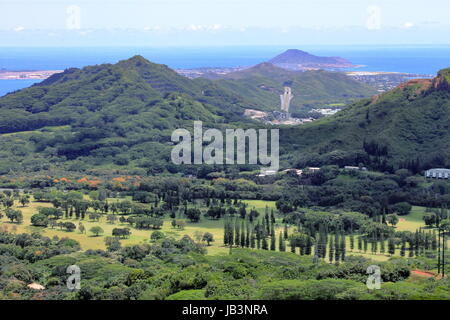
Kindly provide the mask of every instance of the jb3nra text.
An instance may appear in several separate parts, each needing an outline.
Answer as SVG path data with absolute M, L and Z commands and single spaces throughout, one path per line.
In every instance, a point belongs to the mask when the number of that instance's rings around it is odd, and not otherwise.
M 265 305 L 239 305 L 241 304 L 234 305 L 230 304 L 225 306 L 225 308 L 221 307 L 209 306 L 200 307 L 202 306 L 194 306 L 190 304 L 187 306 L 183 307 L 182 312 L 183 315 L 195 315 L 208 316 L 212 318 L 218 314 L 223 315 L 226 317 L 234 315 L 268 315 L 268 311 Z

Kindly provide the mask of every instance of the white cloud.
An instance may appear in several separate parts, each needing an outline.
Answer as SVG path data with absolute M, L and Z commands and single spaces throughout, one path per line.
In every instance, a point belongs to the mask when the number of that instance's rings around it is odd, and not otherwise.
M 26 29 L 24 27 L 20 26 L 13 28 L 13 31 L 18 32 L 24 31 Z
M 183 28 L 182 29 L 189 31 L 218 31 L 224 29 L 224 26 L 220 25 L 221 24 L 205 25 L 196 25 L 192 24 Z
M 144 27 L 144 31 L 161 31 L 162 29 L 162 27 L 157 25 L 158 26 L 150 26 Z

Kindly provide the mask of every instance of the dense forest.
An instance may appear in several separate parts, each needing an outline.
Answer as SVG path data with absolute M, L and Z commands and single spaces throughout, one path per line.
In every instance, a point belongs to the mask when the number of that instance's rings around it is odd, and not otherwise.
M 184 78 L 165 66 L 154 64 L 141 57 L 135 57 L 112 65 L 103 65 L 67 70 L 31 87 L 0 98 L 0 146 L 0 174 L 51 170 L 82 171 L 92 168 L 126 170 L 133 174 L 183 173 L 196 175 L 199 168 L 174 166 L 169 160 L 172 143 L 169 137 L 175 128 L 192 128 L 193 120 L 202 120 L 205 127 L 213 127 L 222 130 L 235 127 L 254 128 L 265 126 L 242 116 L 245 108 L 264 108 L 262 104 L 245 91 L 223 84 L 228 81 L 255 86 L 254 77 L 271 79 L 279 83 L 283 77 L 287 79 L 291 72 L 273 72 L 274 67 L 265 65 L 242 71 L 246 75 L 235 79 L 212 80 Z M 432 81 L 412 82 L 387 93 L 356 102 L 334 116 L 296 127 L 281 127 L 280 137 L 282 166 L 302 168 L 306 166 L 339 165 L 362 165 L 374 170 L 392 172 L 403 167 L 417 174 L 427 168 L 447 165 L 449 113 L 448 69 L 443 71 Z M 342 75 L 325 72 L 301 74 L 302 80 L 312 86 L 308 92 L 316 92 L 321 87 L 326 87 L 330 97 L 338 98 L 337 93 L 348 92 L 344 87 L 329 86 L 333 81 L 342 86 L 357 88 Z M 368 95 L 365 87 L 357 94 Z M 278 101 L 278 93 L 269 92 Z M 238 170 L 255 169 L 244 166 Z M 320 81 L 322 85 L 315 85 L 313 81 Z
M 200 120 L 209 128 L 272 128 L 242 116 L 245 108 L 268 109 L 286 80 L 299 87 L 310 85 L 311 97 L 302 97 L 302 103 L 326 103 L 329 98 L 347 102 L 372 93 L 370 88 L 355 85 L 341 74 L 320 71 L 300 73 L 284 71 L 267 64 L 233 74 L 226 79 L 188 79 L 167 68 L 137 56 L 119 63 L 67 70 L 31 87 L 0 98 L 0 188 L 0 236 L 0 299 L 371 299 L 449 299 L 450 281 L 437 275 L 449 269 L 440 259 L 448 259 L 446 249 L 450 226 L 447 209 L 450 205 L 450 183 L 446 180 L 429 179 L 422 176 L 425 169 L 449 166 L 450 69 L 442 70 L 434 80 L 412 81 L 384 94 L 354 102 L 335 115 L 305 125 L 280 127 L 282 171 L 272 175 L 261 175 L 257 165 L 193 165 L 177 166 L 170 162 L 171 134 L 175 128 L 192 129 L 193 121 Z M 375 263 L 383 269 L 381 290 L 366 290 L 367 268 Z M 66 266 L 76 265 L 82 269 L 82 290 L 68 290 Z M 259 86 L 271 80 L 274 88 Z M 260 98 L 267 94 L 274 95 L 270 99 Z M 417 270 L 428 278 L 417 277 Z M 334 83 L 322 92 L 319 88 Z M 259 99 L 271 102 L 264 106 Z M 37 290 L 29 286 L 44 286 Z

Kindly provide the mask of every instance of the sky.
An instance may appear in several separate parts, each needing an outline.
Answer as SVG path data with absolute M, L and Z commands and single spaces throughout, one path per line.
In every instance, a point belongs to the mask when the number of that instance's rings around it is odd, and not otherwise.
M 448 17 L 450 10 L 450 1 L 445 0 L 249 0 L 60 0 L 0 0 L 0 46 L 14 46 L 145 45 L 151 46 L 202 45 L 206 46 L 227 45 L 278 45 L 294 43 L 315 44 L 449 44 L 450 24 Z

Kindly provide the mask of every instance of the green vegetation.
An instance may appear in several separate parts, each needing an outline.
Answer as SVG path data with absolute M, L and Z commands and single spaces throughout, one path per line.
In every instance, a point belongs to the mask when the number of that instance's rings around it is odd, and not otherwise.
M 202 248 L 187 236 L 177 241 L 170 238 L 162 239 L 152 244 L 130 246 L 113 252 L 96 251 L 76 252 L 79 248 L 77 242 L 67 239 L 51 239 L 37 235 L 15 235 L 0 231 L 1 271 L 0 278 L 2 299 L 70 299 L 93 300 L 109 299 L 120 300 L 143 299 L 241 299 L 339 299 L 448 299 L 450 284 L 447 278 L 441 281 L 411 278 L 409 268 L 428 264 L 426 259 L 394 260 L 378 264 L 383 268 L 381 289 L 369 291 L 365 286 L 366 270 L 371 262 L 363 258 L 349 258 L 345 264 L 338 265 L 317 261 L 310 257 L 296 255 L 288 252 L 272 252 L 260 250 L 236 249 L 229 255 L 205 256 Z M 71 291 L 66 288 L 67 266 L 75 264 L 80 267 L 83 284 L 81 290 Z M 32 281 L 44 286 L 45 290 L 37 292 L 25 286 Z
M 369 97 L 377 93 L 374 89 L 352 79 L 342 73 L 323 71 L 311 71 L 299 72 L 291 71 L 277 67 L 269 63 L 263 63 L 251 68 L 240 71 L 227 74 L 222 77 L 225 79 L 216 80 L 216 83 L 236 94 L 245 97 L 258 106 L 256 109 L 265 110 L 279 110 L 279 96 L 283 91 L 283 87 L 287 86 L 291 87 L 295 97 L 292 101 L 290 112 L 295 113 L 302 111 L 307 111 L 315 107 L 322 107 L 328 104 L 334 104 L 354 102 L 359 99 Z
M 450 88 L 445 81 L 433 87 L 430 80 L 422 83 L 406 85 L 379 96 L 373 100 L 366 99 L 356 102 L 334 116 L 325 118 L 306 125 L 285 129 L 281 135 L 281 144 L 284 154 L 289 154 L 286 158 L 294 165 L 300 168 L 307 165 L 320 166 L 324 164 L 349 165 L 355 165 L 362 164 L 378 171 L 394 171 L 401 168 L 406 168 L 416 173 L 432 167 L 444 167 L 449 165 L 449 152 L 448 143 L 450 136 L 447 126 L 450 122 Z
M 0 186 L 9 190 L 0 191 L 0 298 L 11 299 L 424 299 L 449 299 L 450 281 L 436 277 L 438 252 L 448 253 L 438 242 L 447 243 L 450 227 L 447 209 L 450 205 L 450 181 L 423 178 L 423 169 L 449 166 L 449 148 L 450 94 L 446 69 L 433 81 L 413 82 L 370 100 L 360 100 L 334 116 L 303 126 L 281 128 L 282 166 L 303 169 L 300 175 L 291 170 L 264 177 L 258 176 L 258 166 L 175 166 L 169 161 L 171 131 L 176 128 L 191 128 L 193 120 L 202 120 L 204 125 L 221 129 L 238 126 L 263 127 L 242 117 L 243 108 L 272 108 L 282 86 L 289 85 L 311 96 L 297 96 L 298 103 L 342 103 L 366 94 L 368 89 L 339 74 L 319 71 L 299 73 L 283 71 L 265 64 L 215 80 L 183 78 L 165 66 L 153 64 L 138 56 L 117 64 L 66 70 L 37 85 L 0 98 Z M 83 289 L 69 292 L 65 286 L 66 268 L 74 263 L 82 269 Z M 368 291 L 364 284 L 367 277 L 367 267 L 375 262 L 382 268 L 383 285 L 380 290 Z M 47 288 L 38 293 L 26 286 L 34 281 Z
M 165 66 L 151 63 L 143 58 L 138 56 L 112 65 L 103 65 L 88 67 L 81 69 L 69 69 L 38 84 L 0 98 L 0 133 L 18 133 L 13 135 L 0 135 L 1 153 L 0 174 L 9 173 L 16 170 L 39 171 L 57 167 L 61 167 L 69 171 L 80 171 L 99 166 L 110 169 L 117 168 L 139 168 L 141 173 L 157 173 L 166 170 L 177 171 L 177 166 L 168 164 L 170 153 L 170 135 L 175 128 L 191 128 L 194 120 L 202 120 L 204 124 L 220 128 L 224 127 L 224 122 L 239 123 L 248 121 L 241 116 L 245 107 L 252 105 L 244 99 L 206 79 L 194 81 L 181 76 Z

